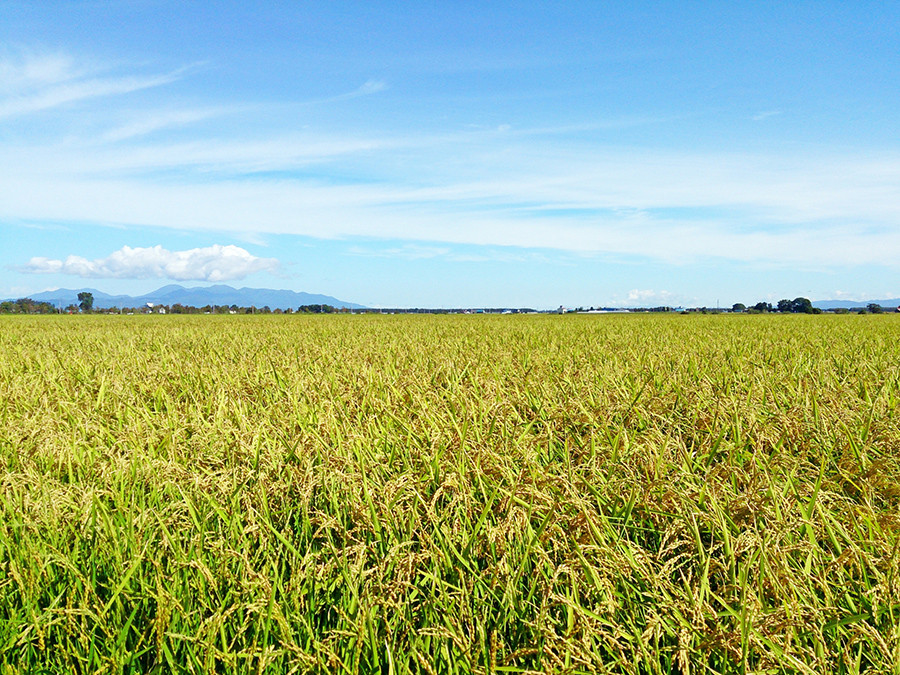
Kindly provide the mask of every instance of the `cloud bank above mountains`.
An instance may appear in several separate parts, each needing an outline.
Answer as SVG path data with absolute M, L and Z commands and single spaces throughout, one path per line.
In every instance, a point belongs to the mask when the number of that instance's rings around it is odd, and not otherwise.
M 78 256 L 69 256 L 64 260 L 34 257 L 21 269 L 25 272 L 35 274 L 66 274 L 83 278 L 138 279 L 162 278 L 180 281 L 196 281 L 219 282 L 243 279 L 252 274 L 263 271 L 276 271 L 279 262 L 273 258 L 263 258 L 252 255 L 244 249 L 233 245 L 214 245 L 212 246 L 181 251 L 170 251 L 160 246 L 145 248 L 133 248 L 126 246 L 104 258 L 91 260 Z

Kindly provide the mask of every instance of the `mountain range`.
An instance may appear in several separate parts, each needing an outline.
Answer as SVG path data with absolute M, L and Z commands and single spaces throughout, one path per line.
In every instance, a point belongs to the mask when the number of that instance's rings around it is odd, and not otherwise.
M 225 285 L 216 285 L 205 287 L 185 287 L 178 285 L 168 285 L 140 296 L 120 295 L 111 295 L 95 289 L 60 289 L 29 295 L 32 300 L 49 303 L 55 306 L 65 307 L 71 304 L 78 304 L 78 292 L 90 292 L 94 299 L 93 308 L 141 307 L 148 303 L 167 305 L 180 304 L 187 306 L 202 307 L 208 305 L 235 305 L 243 307 L 262 307 L 267 306 L 271 309 L 295 309 L 302 305 L 327 304 L 338 308 L 363 309 L 362 305 L 343 301 L 327 295 L 281 290 L 254 288 L 235 288 Z

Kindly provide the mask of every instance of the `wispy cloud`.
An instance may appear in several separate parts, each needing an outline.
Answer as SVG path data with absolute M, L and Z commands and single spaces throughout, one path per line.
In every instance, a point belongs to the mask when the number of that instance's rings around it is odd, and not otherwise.
M 180 127 L 203 121 L 221 115 L 225 114 L 229 111 L 224 108 L 211 108 L 209 109 L 199 109 L 156 111 L 150 114 L 143 115 L 126 123 L 109 130 L 102 135 L 103 140 L 111 142 L 117 142 L 151 134 L 158 131 Z
M 340 94 L 306 102 L 307 105 L 320 104 L 342 101 L 367 96 L 381 92 L 388 88 L 387 82 L 380 80 L 367 80 L 364 84 L 353 90 Z
M 75 62 L 72 58 L 64 54 L 43 54 L 28 53 L 15 57 L 0 57 L 0 119 L 15 117 L 50 109 L 84 100 L 130 93 L 171 83 L 183 77 L 192 67 L 186 67 L 163 73 L 116 75 L 100 67 Z
M 452 250 L 448 247 L 443 247 L 412 244 L 407 244 L 399 247 L 385 248 L 367 248 L 359 246 L 354 246 L 349 249 L 349 254 L 364 257 L 397 258 L 412 260 L 428 259 L 446 256 Z
M 775 116 L 781 115 L 783 111 L 777 110 L 770 110 L 768 111 L 763 111 L 753 115 L 752 118 L 755 121 L 761 121 L 769 118 Z
M 456 263 L 511 262 L 541 261 L 547 263 L 549 259 L 540 253 L 523 251 L 506 247 L 479 247 L 476 252 L 461 250 L 457 247 L 410 243 L 394 247 L 382 248 L 376 247 L 352 246 L 348 249 L 347 254 L 364 257 L 393 258 L 411 260 L 439 259 Z
M 278 267 L 278 260 L 271 258 L 262 258 L 254 256 L 244 249 L 233 245 L 208 247 L 179 251 L 170 251 L 160 246 L 145 248 L 133 248 L 126 246 L 104 258 L 91 260 L 78 256 L 70 256 L 63 260 L 34 256 L 20 271 L 37 274 L 56 273 L 88 278 L 141 279 L 164 278 L 181 281 L 194 280 L 216 282 L 242 279 L 251 274 L 263 271 L 275 271 Z
M 83 75 L 83 71 L 75 66 L 74 61 L 71 56 L 61 53 L 35 53 L 27 52 L 22 54 L 0 56 L 0 93 L 5 95 L 20 93 L 74 79 Z
M 6 97 L 0 103 L 0 118 L 7 118 L 45 110 L 82 100 L 132 92 L 170 83 L 179 78 L 180 73 L 172 73 L 142 77 L 94 78 L 70 83 L 55 85 L 33 93 Z
M 430 170 L 431 149 L 411 151 L 422 187 L 405 180 L 323 182 L 302 177 L 180 176 L 174 181 L 146 180 L 139 172 L 129 176 L 84 171 L 82 167 L 41 161 L 40 152 L 17 163 L 0 156 L 0 218 L 22 221 L 89 222 L 163 226 L 191 230 L 303 235 L 324 238 L 357 236 L 412 241 L 439 248 L 449 244 L 522 247 L 644 256 L 674 262 L 687 262 L 708 257 L 789 265 L 893 263 L 900 255 L 900 234 L 894 225 L 900 218 L 900 158 L 846 157 L 763 157 L 616 151 L 544 155 L 542 174 L 531 169 L 539 164 L 520 153 L 472 168 Z M 222 162 L 254 161 L 245 146 L 236 156 L 223 149 Z
M 386 82 L 379 80 L 368 80 L 349 96 L 360 96 L 369 95 L 383 91 L 388 88 Z
M 16 173 L 62 177 L 79 177 L 121 176 L 123 172 L 143 176 L 159 171 L 180 172 L 183 180 L 233 179 L 237 175 L 250 175 L 262 172 L 295 170 L 313 165 L 364 156 L 376 151 L 387 152 L 400 144 L 392 139 L 365 136 L 292 133 L 256 139 L 223 138 L 206 138 L 177 142 L 162 133 L 159 138 L 143 139 L 156 130 L 201 122 L 219 114 L 229 114 L 224 110 L 200 110 L 153 114 L 102 133 L 98 142 L 78 142 L 71 139 L 55 144 L 36 143 L 25 146 L 0 148 L 0 159 L 14 154 L 20 159 Z M 139 137 L 142 143 L 127 143 Z

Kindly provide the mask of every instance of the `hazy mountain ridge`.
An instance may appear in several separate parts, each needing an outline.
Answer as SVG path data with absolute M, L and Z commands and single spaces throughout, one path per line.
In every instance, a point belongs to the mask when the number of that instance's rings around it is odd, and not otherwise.
M 178 304 L 200 307 L 210 305 L 267 306 L 271 309 L 281 309 L 296 308 L 303 305 L 325 304 L 340 308 L 363 309 L 363 305 L 343 301 L 328 295 L 282 290 L 243 287 L 238 289 L 225 285 L 217 285 L 206 287 L 185 287 L 178 285 L 167 285 L 149 293 L 137 296 L 123 295 L 111 295 L 93 288 L 71 289 L 59 289 L 28 295 L 33 300 L 64 307 L 78 303 L 78 292 L 89 292 L 93 295 L 95 308 L 100 309 L 122 307 L 139 307 L 149 303 L 168 305 Z

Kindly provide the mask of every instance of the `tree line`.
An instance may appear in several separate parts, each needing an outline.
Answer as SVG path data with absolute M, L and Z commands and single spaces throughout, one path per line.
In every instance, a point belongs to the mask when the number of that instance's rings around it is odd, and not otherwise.
M 762 301 L 748 307 L 742 303 L 735 303 L 732 307 L 732 312 L 743 312 L 747 311 L 752 312 L 767 313 L 772 312 L 814 314 L 821 313 L 822 310 L 814 307 L 809 299 L 804 297 L 798 297 L 793 300 L 785 299 L 780 300 L 773 307 L 772 303 Z
M 35 301 L 29 298 L 21 298 L 17 300 L 9 300 L 0 302 L 0 313 L 5 314 L 50 314 L 59 311 L 54 306 L 47 302 Z
M 735 303 L 732 307 L 733 312 L 767 313 L 771 312 L 786 313 L 820 314 L 824 310 L 814 307 L 809 299 L 804 297 L 798 297 L 793 300 L 785 299 L 779 300 L 774 306 L 768 302 L 759 302 L 749 307 L 741 303 Z M 878 303 L 868 303 L 865 308 L 853 308 L 856 313 L 882 313 L 886 310 Z M 839 308 L 831 311 L 837 313 L 846 313 L 852 310 L 844 308 Z

